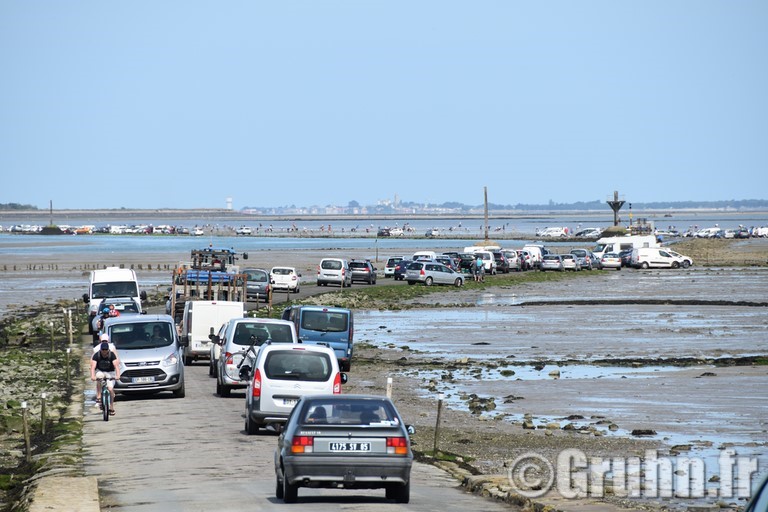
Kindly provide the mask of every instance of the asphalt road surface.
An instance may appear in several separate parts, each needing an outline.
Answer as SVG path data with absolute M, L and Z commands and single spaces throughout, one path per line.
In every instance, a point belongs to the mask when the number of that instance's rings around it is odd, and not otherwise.
M 103 421 L 99 410 L 91 400 L 94 386 L 88 382 L 84 421 L 85 466 L 88 476 L 98 476 L 102 510 L 118 510 L 122 512 L 225 511 L 260 511 L 283 510 L 289 506 L 274 497 L 275 479 L 272 460 L 277 437 L 273 432 L 252 437 L 244 433 L 244 392 L 233 392 L 229 399 L 215 395 L 215 380 L 209 377 L 207 360 L 186 368 L 186 398 L 176 400 L 168 393 L 142 397 L 118 397 L 115 414 L 108 423 Z M 298 507 L 305 508 L 309 505 L 316 512 L 350 510 L 361 512 L 403 510 L 422 511 L 511 510 L 505 506 L 462 492 L 453 478 L 437 468 L 416 463 L 412 472 L 411 503 L 403 505 L 385 499 L 383 490 L 349 490 L 299 489 Z

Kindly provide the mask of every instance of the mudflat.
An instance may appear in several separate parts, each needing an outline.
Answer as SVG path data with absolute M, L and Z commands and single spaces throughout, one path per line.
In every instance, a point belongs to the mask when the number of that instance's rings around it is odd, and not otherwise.
M 651 449 L 662 456 L 700 457 L 707 463 L 708 486 L 717 486 L 717 455 L 728 449 L 760 463 L 758 473 L 765 473 L 768 418 L 764 387 L 768 373 L 768 343 L 764 335 L 768 317 L 763 290 L 768 289 L 768 272 L 765 267 L 717 265 L 715 251 L 705 247 L 695 261 L 707 255 L 710 266 L 676 270 L 583 271 L 577 278 L 546 282 L 494 283 L 493 276 L 479 289 L 444 288 L 427 296 L 389 304 L 365 299 L 366 284 L 347 290 L 316 288 L 312 293 L 330 292 L 311 300 L 351 305 L 356 312 L 355 360 L 345 392 L 383 393 L 389 376 L 394 380 L 393 396 L 407 421 L 416 425 L 415 448 L 429 456 L 434 446 L 476 472 L 503 476 L 521 455 L 533 453 L 553 461 L 566 450 L 578 450 L 590 457 L 642 457 Z M 249 265 L 267 267 L 276 264 L 295 266 L 305 275 L 304 289 L 310 288 L 317 261 L 329 251 L 272 251 L 250 260 Z M 23 271 L 30 283 L 54 279 L 82 283 L 85 279 L 79 263 L 49 256 L 40 264 L 45 268 Z M 127 261 L 118 254 L 110 255 L 108 263 L 154 265 L 139 273 L 161 285 L 169 274 L 162 266 L 184 256 L 146 253 L 137 261 Z M 728 244 L 728 257 L 767 261 L 764 240 Z M 736 498 L 645 498 L 643 504 L 681 508 L 690 503 L 743 503 Z M 435 440 L 438 394 L 444 396 L 439 439 Z M 344 251 L 346 257 L 366 257 L 365 251 Z M 392 281 L 379 278 L 379 287 Z M 624 501 L 614 495 L 605 500 Z

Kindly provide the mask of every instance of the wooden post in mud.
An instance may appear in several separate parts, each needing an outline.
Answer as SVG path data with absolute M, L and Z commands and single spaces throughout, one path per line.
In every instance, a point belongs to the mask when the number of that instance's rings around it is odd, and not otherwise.
M 50 330 L 50 352 L 53 353 L 54 351 L 54 324 L 51 320 L 51 322 L 49 322 Z
M 71 371 L 70 364 L 70 355 L 71 349 L 67 347 L 66 352 L 66 382 L 67 390 L 69 390 L 70 384 L 70 375 Z
M 31 462 L 31 445 L 29 431 L 27 413 L 27 402 L 23 401 L 21 404 L 22 413 L 23 433 L 25 444 L 26 454 L 25 452 L 26 462 Z
M 435 430 L 435 434 L 433 452 L 433 456 L 436 457 L 438 453 L 439 445 L 439 438 L 441 418 L 442 403 L 444 398 L 444 394 L 439 392 L 438 397 L 438 403 L 436 423 Z
M 46 432 L 46 395 L 44 391 L 41 395 L 41 433 L 44 435 Z
M 393 378 L 388 376 L 386 386 L 386 397 L 390 399 L 392 398 Z

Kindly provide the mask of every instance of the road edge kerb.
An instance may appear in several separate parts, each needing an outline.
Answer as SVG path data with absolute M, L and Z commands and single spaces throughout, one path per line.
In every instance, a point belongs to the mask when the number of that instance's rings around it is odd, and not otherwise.
M 79 422 L 80 427 L 78 436 L 74 436 L 63 442 L 58 450 L 44 453 L 39 455 L 45 469 L 31 478 L 27 492 L 29 506 L 27 510 L 31 512 L 100 512 L 98 481 L 96 476 L 86 476 L 83 458 L 83 442 L 85 370 L 82 375 L 73 377 L 71 399 L 63 419 Z M 84 346 L 71 345 L 72 356 L 81 358 L 81 368 L 88 368 L 89 358 Z

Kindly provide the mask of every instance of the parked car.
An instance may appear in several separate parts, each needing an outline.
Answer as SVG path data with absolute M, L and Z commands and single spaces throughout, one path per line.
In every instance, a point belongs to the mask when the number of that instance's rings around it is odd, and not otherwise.
M 309 395 L 341 393 L 341 385 L 347 381 L 346 374 L 341 373 L 333 350 L 325 346 L 298 344 L 270 344 L 262 345 L 251 364 L 244 364 L 240 369 L 241 377 L 248 380 L 245 405 L 245 432 L 250 435 L 259 433 L 259 429 L 268 425 L 280 425 L 285 423 L 293 408 L 302 397 Z
M 396 265 L 404 259 L 401 255 L 396 257 L 392 257 L 388 258 L 385 264 L 384 269 L 384 277 L 387 278 L 392 277 L 394 274 Z
M 395 228 L 390 228 L 390 236 L 403 236 L 404 232 L 402 228 L 398 227 L 393 227 Z
M 425 261 L 414 261 L 407 267 L 406 279 L 409 285 L 413 285 L 417 283 L 422 283 L 427 286 L 431 286 L 434 284 L 452 285 L 458 287 L 464 285 L 464 276 L 459 273 L 440 263 Z
M 504 273 L 509 273 L 510 269 L 509 261 L 505 255 L 500 250 L 492 252 L 494 259 L 497 272 Z
M 438 237 L 440 235 L 439 230 L 436 228 L 430 228 L 432 229 L 428 229 L 425 233 L 426 238 Z
M 620 271 L 622 267 L 621 259 L 617 253 L 604 253 L 600 261 L 601 265 L 601 269 L 615 268 L 615 269 Z
M 447 256 L 441 256 L 439 255 L 433 260 L 444 265 L 450 268 L 455 271 L 458 271 L 458 267 L 455 264 L 454 260 L 451 258 Z
M 315 487 L 353 489 L 385 488 L 385 498 L 408 504 L 410 497 L 411 471 L 413 460 L 409 436 L 416 431 L 406 424 L 391 400 L 385 397 L 364 395 L 304 396 L 296 406 L 278 440 L 274 458 L 276 480 L 275 495 L 286 503 L 296 502 L 299 487 Z
M 588 229 L 581 230 L 575 233 L 573 237 L 584 238 L 591 238 L 598 239 L 602 234 L 603 230 L 600 228 L 586 228 Z
M 593 270 L 593 268 L 600 268 L 600 260 L 590 250 L 586 249 L 574 249 L 569 252 L 576 257 L 582 269 Z
M 246 275 L 246 294 L 248 300 L 260 300 L 266 303 L 269 301 L 269 295 L 271 290 L 270 277 L 268 270 L 257 268 L 245 268 L 239 273 Z
M 468 273 L 472 273 L 473 268 L 475 260 L 474 254 L 468 253 L 459 253 L 460 260 L 459 265 L 459 271 Z
M 620 257 L 622 267 L 631 267 L 631 257 L 633 249 L 629 248 L 623 250 L 618 253 L 619 259 Z
M 251 235 L 252 233 L 252 228 L 251 228 L 247 226 L 242 226 L 236 229 L 236 235 Z
M 362 281 L 372 285 L 376 284 L 377 272 L 376 274 L 377 269 L 372 264 L 369 260 L 362 261 L 360 260 L 353 260 L 349 262 L 349 266 L 351 273 L 351 282 L 358 281 Z
M 391 233 L 389 228 L 379 228 L 377 232 L 377 237 L 387 237 L 391 236 Z
M 564 271 L 565 270 L 569 270 L 578 271 L 582 270 L 578 260 L 575 255 L 568 253 L 570 254 L 566 254 L 560 255 Z
M 273 343 L 299 343 L 293 323 L 283 320 L 260 318 L 237 318 L 223 324 L 218 333 L 212 336 L 211 360 L 214 366 L 213 374 L 216 378 L 216 393 L 223 397 L 229 396 L 231 390 L 246 388 L 248 383 L 247 379 L 242 379 L 239 373 L 241 363 L 249 357 L 254 359 L 259 347 L 268 342 Z
M 531 256 L 529 252 L 525 250 L 516 250 L 518 257 L 520 261 L 521 270 L 530 270 L 534 267 Z
M 300 290 L 300 282 L 301 274 L 293 267 L 273 267 L 270 272 L 270 279 L 273 290 L 287 290 L 298 294 Z
M 323 258 L 318 266 L 317 273 L 317 286 L 326 286 L 329 284 L 336 284 L 343 288 L 352 286 L 351 273 L 348 261 L 342 258 Z
M 562 259 L 560 255 L 552 254 L 544 255 L 540 263 L 539 268 L 542 271 L 553 270 L 560 271 L 564 271 L 564 267 Z
M 544 238 L 556 237 L 561 238 L 568 236 L 568 228 L 564 227 L 548 227 L 542 230 L 537 231 L 537 236 Z
M 521 260 L 518 254 L 515 250 L 506 250 L 502 251 L 508 262 L 509 270 L 519 271 L 522 269 L 521 264 Z
M 396 281 L 405 279 L 407 268 L 413 260 L 407 259 L 402 259 L 395 267 L 393 275 L 394 280 Z

